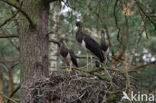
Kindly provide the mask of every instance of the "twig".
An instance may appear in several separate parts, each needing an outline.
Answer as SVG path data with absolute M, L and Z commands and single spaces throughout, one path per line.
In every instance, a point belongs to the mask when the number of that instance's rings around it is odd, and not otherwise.
M 6 63 L 7 61 L 7 63 L 19 61 L 19 59 L 14 59 L 16 60 L 0 60 L 0 63 Z
M 155 64 L 156 62 L 156 61 L 152 61 L 154 62 L 150 62 L 142 65 L 137 66 L 131 69 L 133 70 L 142 68 L 147 66 L 151 64 Z
M 146 16 L 148 20 L 152 23 L 155 28 L 156 28 L 156 24 L 150 17 L 149 15 L 148 17 L 148 15 L 143 9 L 141 6 L 139 1 L 137 0 L 135 0 L 138 8 L 140 9 L 138 10 L 142 10 L 141 11 L 145 16 L 145 18 Z
M 10 94 L 9 98 L 13 97 L 16 92 L 20 89 L 21 85 L 18 85 L 14 91 Z M 9 103 L 11 101 L 8 99 L 7 103 Z
M 13 99 L 8 97 L 4 94 L 1 92 L 0 91 L 0 95 L 9 100 L 13 102 L 14 103 L 18 103 Z
M 119 29 L 118 22 L 116 13 L 116 9 L 118 2 L 118 0 L 116 0 L 115 4 L 114 5 L 114 13 L 115 23 L 118 30 L 117 38 L 119 42 L 120 31 L 120 27 Z
M 0 63 L 1 66 L 8 72 L 9 71 L 8 67 L 4 64 Z
M 0 35 L 0 38 L 18 38 L 20 36 L 16 35 Z
M 72 8 L 69 4 L 68 0 L 64 1 L 65 0 L 61 0 L 65 5 L 73 10 L 75 10 L 75 8 Z
M 116 69 L 111 67 L 107 67 L 107 70 L 110 70 L 115 71 L 119 73 L 123 74 L 124 78 L 125 76 L 126 82 L 126 90 L 129 90 L 130 88 L 130 82 L 128 74 L 128 71 L 119 69 Z
M 144 29 L 140 30 L 136 39 L 135 44 L 132 50 L 132 54 L 129 60 L 129 65 L 133 64 L 132 63 L 133 57 L 134 59 L 134 54 L 135 54 L 140 40 L 141 39 L 141 35 L 143 31 L 143 30 Z
M 52 39 L 48 41 L 51 42 L 52 42 L 58 45 L 59 45 L 59 42 L 56 40 Z
M 147 40 L 149 38 L 147 32 L 146 28 L 145 21 L 140 9 L 139 8 L 139 12 L 143 22 L 143 25 L 146 35 Z

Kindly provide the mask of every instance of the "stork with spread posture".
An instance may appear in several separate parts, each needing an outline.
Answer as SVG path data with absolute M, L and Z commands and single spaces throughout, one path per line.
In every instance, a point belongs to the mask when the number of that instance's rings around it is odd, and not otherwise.
M 76 25 L 78 28 L 77 32 L 76 33 L 76 39 L 82 46 L 85 50 L 89 51 L 97 57 L 100 61 L 100 62 L 104 62 L 104 56 L 101 49 L 99 44 L 93 39 L 88 35 L 82 32 L 82 26 L 81 22 L 77 22 Z M 88 64 L 88 53 L 87 55 L 87 66 Z
M 65 39 L 62 38 L 59 42 L 60 49 L 60 53 L 62 57 L 63 57 L 65 62 L 67 66 L 70 66 L 70 70 L 72 65 L 73 65 L 77 67 L 78 67 L 78 66 L 75 54 L 65 46 Z

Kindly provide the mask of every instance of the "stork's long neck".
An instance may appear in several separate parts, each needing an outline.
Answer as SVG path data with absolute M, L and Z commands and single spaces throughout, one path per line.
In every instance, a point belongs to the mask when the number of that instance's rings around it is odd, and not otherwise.
M 60 44 L 60 48 L 63 49 L 64 47 L 64 43 L 62 41 Z
M 78 26 L 78 32 L 82 32 L 82 26 Z
M 101 41 L 105 41 L 105 38 L 104 35 L 105 37 L 104 33 L 101 33 Z
M 81 43 L 83 38 L 82 27 L 80 26 L 79 25 L 76 33 L 76 37 L 77 41 Z

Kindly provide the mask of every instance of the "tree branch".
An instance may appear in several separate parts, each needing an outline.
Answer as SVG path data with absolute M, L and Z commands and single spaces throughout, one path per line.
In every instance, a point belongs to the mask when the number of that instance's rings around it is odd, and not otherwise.
M 19 60 L 20 59 L 15 59 L 17 60 L 0 60 L 0 63 L 5 63 L 8 62 L 6 63 L 15 62 Z
M 34 26 L 33 22 L 27 13 L 24 11 L 19 7 L 5 0 L 0 0 L 3 2 L 15 8 L 21 12 L 27 19 L 30 24 L 30 26 Z
M 18 38 L 20 36 L 16 35 L 0 35 L 0 38 Z
M 5 64 L 1 63 L 0 64 L 8 73 L 9 70 L 7 66 Z
M 58 45 L 59 45 L 59 42 L 56 40 L 52 39 L 48 41 L 51 42 L 52 42 Z
M 9 98 L 13 97 L 16 92 L 20 89 L 21 86 L 20 83 L 10 95 Z M 7 103 L 9 103 L 11 101 L 8 99 Z
M 133 68 L 132 69 L 132 70 L 137 69 L 139 69 L 147 66 L 151 64 L 155 64 L 156 63 L 156 59 L 155 61 L 144 64 L 143 65 L 137 66 Z
M 138 8 L 140 9 L 138 10 L 142 10 L 141 11 L 145 16 L 145 18 L 146 16 L 148 20 L 152 23 L 155 28 L 156 28 L 156 24 L 150 17 L 149 15 L 148 17 L 148 15 L 143 9 L 141 6 L 139 1 L 137 0 L 135 0 Z
M 13 102 L 14 103 L 18 103 L 13 99 L 8 97 L 4 94 L 1 92 L 0 91 L 0 95 L 9 100 Z
M 114 12 L 113 10 L 115 20 L 115 24 L 118 30 L 117 38 L 119 42 L 119 38 L 120 34 L 119 36 L 120 32 L 120 29 L 118 25 L 117 17 L 116 13 L 116 9 L 118 2 L 118 0 L 116 0 L 115 4 L 114 5 Z

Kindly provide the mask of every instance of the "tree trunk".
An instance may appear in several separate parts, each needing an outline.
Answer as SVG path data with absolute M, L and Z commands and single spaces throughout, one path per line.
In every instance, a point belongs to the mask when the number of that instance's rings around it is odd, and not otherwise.
M 49 73 L 48 70 L 48 23 L 49 9 L 49 5 L 47 1 L 48 0 L 24 0 L 23 4 L 22 9 L 26 12 L 33 22 L 34 25 L 30 25 L 27 19 L 19 23 L 20 41 L 20 59 L 21 77 L 21 86 L 22 98 L 21 96 L 22 103 L 26 103 L 26 99 L 28 99 L 24 97 L 27 95 L 27 88 L 29 87 L 29 83 L 34 81 L 35 79 L 47 77 Z
M 52 10 L 53 14 L 52 17 L 49 18 L 52 18 L 52 22 L 50 22 L 50 28 L 52 25 L 52 29 L 53 33 L 49 35 L 49 39 L 53 39 L 57 40 L 59 38 L 58 33 L 58 26 L 59 18 L 60 4 L 59 6 L 60 2 L 55 2 L 55 4 L 54 2 L 52 6 L 51 4 L 53 11 Z M 49 45 L 49 60 L 50 64 L 49 69 L 51 71 L 56 71 L 57 69 L 58 64 L 57 66 L 58 61 L 57 63 L 58 59 L 57 53 L 58 51 L 58 45 L 54 43 L 51 42 Z

